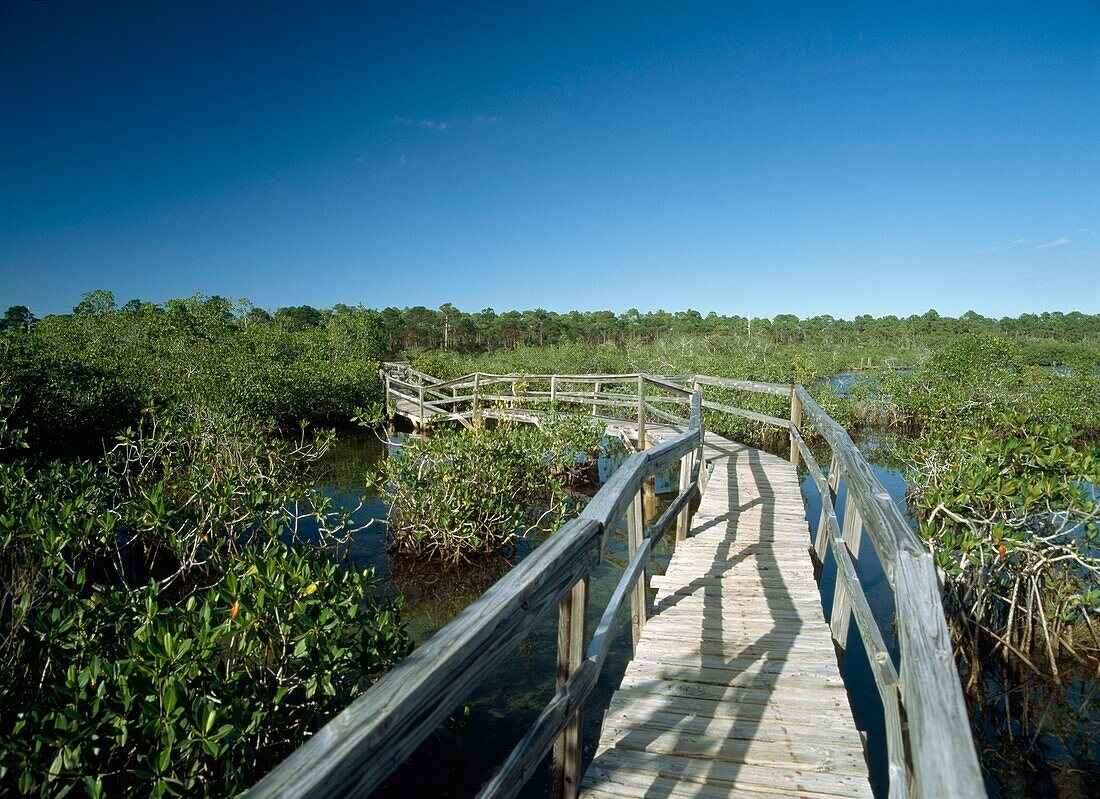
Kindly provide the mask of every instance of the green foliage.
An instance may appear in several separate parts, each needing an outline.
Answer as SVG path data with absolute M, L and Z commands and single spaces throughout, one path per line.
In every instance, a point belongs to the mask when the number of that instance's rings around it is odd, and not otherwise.
M 1006 415 L 985 426 L 922 436 L 912 452 L 913 493 L 923 536 L 929 541 L 951 584 L 957 616 L 977 631 L 988 634 L 1011 653 L 1029 659 L 1034 651 L 1047 657 L 1056 675 L 1056 657 L 1100 650 L 1097 625 L 1100 621 L 1100 511 L 1095 492 L 1100 482 L 1100 455 L 1094 446 L 1079 444 L 1079 432 L 1063 424 L 1020 415 Z
M 998 420 L 1008 414 L 1042 414 L 1043 419 L 1074 427 L 1083 438 L 1096 439 L 1100 434 L 1100 378 L 1085 363 L 1068 374 L 1025 364 L 1020 349 L 1010 341 L 988 336 L 958 338 L 935 352 L 929 360 L 910 373 L 886 372 L 858 387 L 853 396 L 870 407 L 868 415 L 883 421 L 916 430 L 949 431 L 982 425 L 998 426 Z
M 9 331 L 0 342 L 0 391 L 23 398 L 16 422 L 28 429 L 28 437 L 37 451 L 63 455 L 101 452 L 101 441 L 135 421 L 142 407 L 178 404 L 203 405 L 224 412 L 244 412 L 261 418 L 274 417 L 281 425 L 296 425 L 299 419 L 328 423 L 348 421 L 356 407 L 382 399 L 377 369 L 385 354 L 386 336 L 378 312 L 340 305 L 329 312 L 316 311 L 315 324 L 302 322 L 297 315 L 260 315 L 247 301 L 235 305 L 225 298 L 198 296 L 167 301 L 163 306 L 132 301 L 117 309 L 109 291 L 89 293 L 71 316 L 52 316 L 35 323 L 32 330 Z
M 519 424 L 469 430 L 442 430 L 425 439 L 407 439 L 401 456 L 381 460 L 367 478 L 368 483 L 384 496 L 389 507 L 388 526 L 393 552 L 456 562 L 504 551 L 518 539 L 534 529 L 555 530 L 566 520 L 572 503 L 565 487 L 581 466 L 579 457 L 592 462 L 600 448 L 602 426 L 586 418 L 564 417 L 543 430 L 531 425 Z
M 327 439 L 274 439 L 250 419 L 193 409 L 164 415 L 150 412 L 100 463 L 78 460 L 37 467 L 22 459 L 0 466 L 0 669 L 0 793 L 30 795 L 227 795 L 242 791 L 352 698 L 363 684 L 391 667 L 410 647 L 395 603 L 368 596 L 373 574 L 345 570 L 330 557 L 345 531 L 305 480 L 309 463 L 321 454 Z M 307 543 L 294 543 L 299 516 L 292 508 L 307 509 L 318 531 Z M 6 444 L 19 443 L 5 426 Z
M 2 318 L 0 318 L 0 333 L 8 332 L 10 331 L 15 333 L 24 332 L 31 332 L 36 322 L 35 317 L 25 305 L 14 305 L 9 307 Z

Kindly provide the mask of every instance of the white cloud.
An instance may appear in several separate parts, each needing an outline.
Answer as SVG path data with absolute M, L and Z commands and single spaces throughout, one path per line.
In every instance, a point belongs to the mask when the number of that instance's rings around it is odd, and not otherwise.
M 1028 243 L 1027 239 L 1018 238 L 1010 242 L 994 245 L 980 249 L 977 252 L 981 254 L 987 254 L 1003 252 Z
M 502 121 L 502 116 L 478 116 L 472 120 L 476 124 L 494 124 Z
M 417 119 L 397 116 L 393 118 L 394 123 L 412 126 L 416 126 L 427 129 L 440 131 L 444 131 L 448 129 L 448 125 L 446 121 L 427 118 Z
M 1067 237 L 1063 236 L 1053 241 L 1039 244 L 1035 246 L 1035 250 L 1043 250 L 1065 245 L 1072 243 L 1072 241 Z

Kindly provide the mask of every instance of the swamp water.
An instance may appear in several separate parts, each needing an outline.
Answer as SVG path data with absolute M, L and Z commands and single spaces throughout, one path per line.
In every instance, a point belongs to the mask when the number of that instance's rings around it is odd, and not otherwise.
M 1070 679 L 1063 691 L 1043 686 L 1003 687 L 1009 683 L 991 672 L 981 705 L 968 698 L 977 729 L 977 744 L 990 797 L 1093 796 L 1100 781 L 1100 716 L 1095 705 L 1096 671 Z M 452 719 L 435 732 L 375 795 L 382 797 L 471 797 L 490 778 L 554 693 L 557 614 L 549 613 L 526 640 L 496 668 Z M 372 567 L 380 580 L 379 593 L 404 596 L 403 618 L 417 646 L 472 602 L 541 541 L 539 537 L 519 542 L 514 556 L 454 568 L 390 558 L 386 551 L 385 504 L 375 495 L 364 498 L 363 475 L 370 465 L 401 441 L 383 442 L 371 432 L 343 434 L 323 460 L 317 486 L 339 506 L 351 510 L 359 524 L 378 519 L 355 537 L 349 554 L 355 567 Z M 885 736 L 880 701 L 854 621 L 841 667 L 857 726 L 867 734 L 870 773 L 876 797 L 887 795 Z M 584 760 L 590 761 L 597 743 L 602 716 L 630 658 L 629 626 L 624 613 L 606 664 L 584 710 Z M 870 541 L 866 535 L 857 568 L 881 632 L 897 663 L 897 641 L 893 623 L 893 595 Z M 591 573 L 589 629 L 594 627 L 622 573 L 627 557 L 625 527 L 614 536 L 603 561 Z M 869 435 L 857 442 L 884 486 L 904 511 L 906 485 L 899 465 L 883 459 L 883 439 Z M 812 480 L 803 472 L 802 487 L 812 537 L 816 530 L 821 504 Z M 820 590 L 826 619 L 832 607 L 836 569 L 830 553 L 820 576 Z M 521 794 L 526 797 L 549 796 L 549 765 L 542 765 Z M 654 572 L 664 572 L 672 546 L 663 542 L 656 555 Z M 656 487 L 661 494 L 677 484 L 676 468 Z M 616 464 L 603 460 L 599 471 L 603 481 Z M 836 506 L 844 508 L 845 493 L 843 485 Z M 1005 689 L 1003 697 L 990 694 Z
M 471 797 L 491 777 L 554 694 L 558 615 L 551 611 L 470 697 L 465 706 L 429 738 L 374 796 L 383 797 Z M 364 492 L 362 475 L 372 463 L 400 444 L 400 438 L 385 444 L 370 432 L 341 435 L 321 464 L 317 487 L 339 507 L 357 509 L 353 517 L 361 525 L 373 518 L 378 520 L 356 536 L 349 553 L 354 567 L 371 567 L 382 582 L 378 591 L 387 596 L 404 596 L 403 618 L 417 646 L 469 605 L 546 536 L 540 533 L 518 543 L 513 556 L 451 567 L 390 557 L 386 551 L 385 505 L 377 496 L 368 496 L 360 507 Z M 583 718 L 584 756 L 590 761 L 597 743 L 602 716 L 630 658 L 630 637 L 627 614 L 623 615 L 602 673 L 587 702 Z M 625 527 L 615 532 L 602 561 L 591 571 L 589 629 L 594 629 L 628 561 Z M 543 764 L 520 795 L 527 797 L 549 796 L 549 764 Z M 662 542 L 654 559 L 660 572 L 666 566 L 672 547 Z M 600 479 L 605 481 L 617 465 L 610 459 L 600 459 Z M 658 494 L 668 491 L 669 477 L 658 481 Z

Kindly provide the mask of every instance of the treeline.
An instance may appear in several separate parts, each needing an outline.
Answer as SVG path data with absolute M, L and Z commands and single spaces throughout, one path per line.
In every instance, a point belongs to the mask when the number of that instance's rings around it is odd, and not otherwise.
M 932 311 L 907 317 L 861 315 L 850 321 L 825 315 L 803 319 L 784 313 L 771 319 L 684 312 L 595 311 L 559 313 L 543 310 L 465 313 L 454 306 L 371 309 L 338 304 L 328 310 L 300 304 L 268 311 L 244 301 L 201 295 L 156 304 L 135 299 L 119 306 L 110 292 L 99 289 L 86 295 L 71 313 L 36 319 L 25 305 L 10 306 L 0 321 L 0 393 L 21 397 L 14 422 L 23 425 L 39 450 L 56 453 L 90 450 L 145 408 L 195 400 L 288 425 L 302 420 L 327 424 L 347 422 L 357 409 L 381 398 L 376 372 L 379 361 L 398 358 L 427 359 L 442 372 L 471 359 L 524 368 L 525 363 L 511 364 L 523 352 L 538 351 L 537 361 L 556 361 L 562 371 L 620 366 L 674 371 L 696 355 L 713 371 L 715 359 L 738 353 L 734 376 L 766 376 L 786 380 L 811 380 L 841 369 L 863 365 L 915 366 L 954 338 L 983 335 L 1013 342 L 1023 364 L 1093 366 L 1100 356 L 1100 315 L 1053 312 L 993 320 L 970 311 L 955 319 Z M 790 370 L 777 368 L 793 359 Z M 797 368 L 809 362 L 817 369 Z
M 979 334 L 1077 343 L 1091 341 L 1100 345 L 1100 315 L 1053 312 L 992 319 L 970 311 L 958 318 L 943 317 L 933 310 L 908 317 L 859 315 L 853 321 L 821 315 L 805 319 L 783 313 L 771 319 L 711 314 L 704 316 L 694 309 L 672 313 L 661 310 L 645 313 L 632 309 L 618 315 L 610 311 L 572 311 L 563 314 L 541 309 L 497 313 L 490 308 L 474 313 L 463 312 L 448 303 L 435 310 L 420 306 L 403 309 L 387 308 L 381 311 L 390 353 L 414 349 L 436 349 L 477 352 L 526 346 L 549 346 L 570 343 L 602 344 L 653 343 L 669 338 L 700 335 L 754 338 L 779 344 L 813 341 L 825 346 L 850 345 L 865 342 L 904 345 L 925 336 Z
M 871 343 L 903 345 L 930 336 L 988 335 L 1100 346 L 1100 314 L 1049 312 L 994 319 L 969 311 L 957 318 L 942 316 L 934 310 L 905 317 L 858 315 L 852 321 L 823 314 L 803 319 L 788 313 L 769 318 L 702 314 L 696 310 L 641 312 L 633 308 L 619 314 L 608 310 L 559 313 L 542 309 L 497 312 L 490 307 L 471 314 L 447 303 L 434 310 L 421 305 L 405 308 L 388 307 L 380 311 L 337 305 L 330 309 L 318 309 L 308 305 L 283 307 L 271 312 L 242 301 L 235 303 L 217 296 L 168 301 L 162 306 L 134 299 L 118 308 L 110 291 L 90 292 L 74 310 L 76 316 L 101 316 L 108 313 L 163 315 L 167 320 L 193 315 L 194 307 L 201 307 L 203 316 L 229 326 L 270 325 L 276 329 L 295 331 L 328 326 L 331 319 L 355 310 L 370 317 L 384 331 L 385 351 L 392 356 L 409 350 L 440 349 L 468 353 L 532 346 L 552 346 L 570 343 L 601 344 L 651 343 L 674 337 L 702 335 L 754 338 L 779 344 L 812 341 L 825 346 Z M 37 322 L 25 305 L 10 306 L 0 323 L 0 330 L 32 330 Z

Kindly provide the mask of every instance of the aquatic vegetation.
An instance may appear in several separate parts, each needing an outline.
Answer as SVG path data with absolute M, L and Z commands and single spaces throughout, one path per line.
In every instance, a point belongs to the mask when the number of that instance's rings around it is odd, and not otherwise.
M 1100 511 L 1095 488 L 1100 482 L 1100 455 L 1094 446 L 1080 443 L 1080 432 L 1066 425 L 1022 415 L 1004 415 L 993 425 L 925 435 L 910 448 L 911 494 L 920 518 L 920 531 L 932 547 L 947 579 L 947 593 L 958 629 L 972 639 L 991 638 L 994 648 L 1033 669 L 1044 669 L 1057 679 L 1060 658 L 1094 659 L 1100 650 Z
M 321 454 L 328 439 L 305 436 L 293 441 L 273 436 L 255 419 L 182 408 L 167 414 L 148 409 L 139 425 L 120 434 L 114 447 L 102 460 L 36 463 L 15 450 L 0 465 L 0 670 L 0 793 L 15 795 L 223 795 L 239 793 L 352 699 L 364 682 L 380 675 L 406 654 L 410 644 L 400 620 L 400 604 L 371 597 L 372 572 L 348 570 L 331 556 L 345 529 L 308 485 L 309 464 Z M 294 541 L 299 513 L 313 517 L 320 532 L 307 543 Z M 23 434 L 0 413 L 3 445 L 20 445 Z
M 542 427 L 524 424 L 506 424 L 469 430 L 442 430 L 424 439 L 406 439 L 401 455 L 381 460 L 367 476 L 367 484 L 382 494 L 389 508 L 388 528 L 392 552 L 453 562 L 506 551 L 517 539 L 536 529 L 555 530 L 568 518 L 577 498 L 566 489 L 571 479 L 595 459 L 602 445 L 602 425 L 588 417 L 564 415 Z

